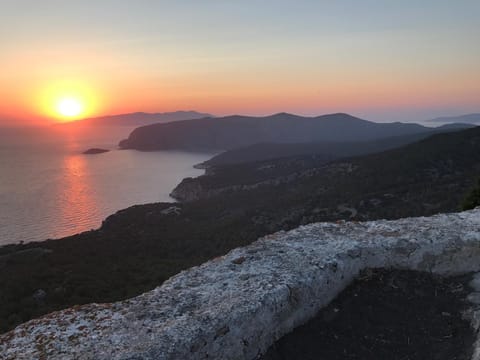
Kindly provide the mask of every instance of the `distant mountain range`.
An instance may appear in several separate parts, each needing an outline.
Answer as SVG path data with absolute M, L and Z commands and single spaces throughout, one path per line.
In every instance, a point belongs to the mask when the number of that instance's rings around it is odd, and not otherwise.
M 141 126 L 158 123 L 162 123 L 185 120 L 205 118 L 209 118 L 214 117 L 210 114 L 197 112 L 195 111 L 174 111 L 176 112 L 152 113 L 139 112 L 90 118 L 72 122 L 62 123 L 62 126 L 68 125 L 69 126 L 81 124 L 83 125 L 106 126 Z
M 465 115 L 448 117 L 440 117 L 433 119 L 429 120 L 428 122 L 445 124 L 452 123 L 474 124 L 476 124 L 480 125 L 480 113 L 472 113 L 474 114 L 469 114 Z
M 233 116 L 180 121 L 172 123 L 148 125 L 135 129 L 128 138 L 120 142 L 120 147 L 125 149 L 150 150 L 178 149 L 189 150 L 228 150 L 261 143 L 285 143 L 354 142 L 369 141 L 384 138 L 417 134 L 431 132 L 433 128 L 411 123 L 377 123 L 365 120 L 343 113 L 332 114 L 315 117 L 304 117 L 286 113 L 281 113 L 265 117 Z

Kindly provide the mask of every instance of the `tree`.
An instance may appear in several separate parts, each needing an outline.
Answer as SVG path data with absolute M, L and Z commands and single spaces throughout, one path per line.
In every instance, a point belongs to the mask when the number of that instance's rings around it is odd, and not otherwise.
M 479 178 L 475 188 L 472 189 L 465 199 L 462 204 L 462 209 L 465 210 L 469 210 L 474 208 L 478 206 L 480 206 L 480 180 Z

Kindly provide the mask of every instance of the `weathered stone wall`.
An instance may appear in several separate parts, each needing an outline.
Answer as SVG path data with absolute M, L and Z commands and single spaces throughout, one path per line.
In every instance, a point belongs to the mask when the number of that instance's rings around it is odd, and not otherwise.
M 444 274 L 454 274 L 480 270 L 480 208 L 468 212 L 439 215 L 427 218 L 412 218 L 390 221 L 319 223 L 304 226 L 288 232 L 280 232 L 261 239 L 249 246 L 236 249 L 224 256 L 178 274 L 154 290 L 129 300 L 110 304 L 93 304 L 53 313 L 43 318 L 31 321 L 0 337 L 0 359 L 253 359 L 281 336 L 308 320 L 350 283 L 360 270 L 369 267 L 390 267 L 423 270 Z

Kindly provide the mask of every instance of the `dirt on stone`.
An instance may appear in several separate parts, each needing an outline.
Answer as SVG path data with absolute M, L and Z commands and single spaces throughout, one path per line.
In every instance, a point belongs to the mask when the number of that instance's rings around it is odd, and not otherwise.
M 259 360 L 320 360 L 338 360 L 342 359 L 369 360 L 461 360 L 471 359 L 475 337 L 468 321 L 462 318 L 462 312 L 467 306 L 465 299 L 469 292 L 468 282 L 471 276 L 452 277 L 446 278 L 422 272 L 376 269 L 365 271 L 327 307 L 321 310 L 314 319 L 299 327 L 276 342 Z

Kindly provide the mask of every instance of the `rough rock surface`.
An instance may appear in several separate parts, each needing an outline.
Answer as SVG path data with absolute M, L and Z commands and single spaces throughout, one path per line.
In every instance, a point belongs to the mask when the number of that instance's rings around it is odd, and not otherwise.
M 33 320 L 0 337 L 0 358 L 9 359 L 253 359 L 280 337 L 311 318 L 349 284 L 361 269 L 372 267 L 389 267 L 430 271 L 441 274 L 456 274 L 480 270 L 480 207 L 472 211 L 421 218 L 410 218 L 393 221 L 318 223 L 267 236 L 246 247 L 235 249 L 226 255 L 178 274 L 156 289 L 132 299 L 111 304 L 91 304 L 54 313 L 40 319 Z

